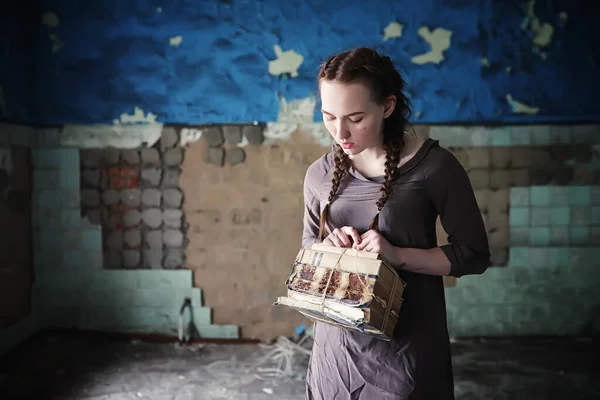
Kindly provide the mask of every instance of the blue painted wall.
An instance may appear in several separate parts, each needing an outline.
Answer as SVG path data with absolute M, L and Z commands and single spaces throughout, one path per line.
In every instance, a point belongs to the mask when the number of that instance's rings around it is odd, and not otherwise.
M 422 123 L 465 122 L 504 122 L 600 120 L 600 98 L 595 88 L 600 87 L 600 79 L 595 72 L 600 47 L 593 37 L 600 37 L 600 24 L 592 20 L 592 13 L 578 1 L 538 1 L 533 11 L 541 22 L 554 26 L 552 41 L 543 49 L 533 47 L 531 21 L 526 19 L 526 1 L 408 0 L 404 1 L 349 0 L 337 1 L 297 0 L 277 1 L 207 0 L 203 1 L 91 0 L 83 3 L 63 0 L 43 0 L 38 14 L 28 18 L 35 21 L 28 29 L 13 17 L 14 11 L 2 14 L 2 38 L 12 51 L 2 52 L 0 63 L 0 85 L 3 89 L 5 107 L 4 118 L 47 124 L 78 123 L 111 123 L 123 113 L 132 114 L 135 106 L 157 115 L 157 121 L 173 123 L 223 123 L 277 120 L 280 93 L 288 100 L 314 95 L 317 66 L 330 54 L 351 47 L 368 45 L 389 54 L 406 76 L 415 110 L 414 122 Z M 451 45 L 440 64 L 415 65 L 410 58 L 429 51 L 429 46 L 417 33 L 421 26 L 452 30 Z M 293 50 L 304 58 L 296 77 L 268 75 L 268 63 L 275 58 L 274 45 L 279 45 L 283 51 Z M 536 115 L 515 114 L 507 96 L 540 109 Z M 383 30 L 393 20 L 404 25 L 402 37 L 383 41 Z M 60 17 L 58 26 L 42 25 L 40 14 L 50 11 Z M 23 37 L 33 34 L 37 37 L 35 57 L 28 55 Z M 180 46 L 170 45 L 169 38 L 182 36 Z M 489 67 L 482 67 L 482 57 L 489 59 Z M 567 23 L 559 16 L 566 11 Z M 53 52 L 53 42 L 61 47 Z M 35 90 L 30 86 L 35 78 Z

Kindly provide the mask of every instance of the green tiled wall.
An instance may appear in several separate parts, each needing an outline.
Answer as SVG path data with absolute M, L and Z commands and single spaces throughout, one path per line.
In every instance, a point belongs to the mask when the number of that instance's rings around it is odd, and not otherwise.
M 193 318 L 199 336 L 207 338 L 239 338 L 239 328 L 232 325 L 213 325 L 210 310 L 202 305 L 200 289 L 193 287 L 192 270 L 102 270 L 102 242 L 100 226 L 91 225 L 88 221 L 80 217 L 79 178 L 79 149 L 36 149 L 32 151 L 34 168 L 32 201 L 33 257 L 35 280 L 33 291 L 33 313 L 26 319 L 0 333 L 0 353 L 4 352 L 41 329 L 48 328 L 71 328 L 118 332 L 154 333 L 178 336 L 179 311 L 186 297 L 191 298 L 193 313 L 186 312 L 186 323 Z
M 511 243 L 508 267 L 490 267 L 483 275 L 467 276 L 458 279 L 456 287 L 446 289 L 447 310 L 450 334 L 455 336 L 502 335 L 591 335 L 600 333 L 600 186 L 535 186 L 511 189 L 509 210 Z

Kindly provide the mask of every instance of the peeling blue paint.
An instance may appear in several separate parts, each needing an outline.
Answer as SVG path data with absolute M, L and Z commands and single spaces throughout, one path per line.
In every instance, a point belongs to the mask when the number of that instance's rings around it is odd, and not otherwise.
M 163 2 L 147 0 L 116 1 L 94 0 L 76 6 L 65 0 L 44 0 L 37 15 L 15 17 L 15 9 L 1 14 L 2 38 L 11 51 L 0 52 L 0 80 L 5 102 L 5 118 L 43 124 L 82 123 L 111 123 L 123 113 L 132 114 L 135 106 L 157 115 L 157 121 L 168 123 L 228 123 L 277 120 L 280 94 L 289 101 L 315 95 L 317 67 L 328 55 L 352 47 L 369 45 L 389 55 L 407 79 L 416 123 L 462 123 L 580 121 L 600 120 L 600 97 L 594 88 L 600 87 L 600 79 L 595 72 L 597 45 L 593 37 L 600 37 L 600 28 L 583 6 L 565 0 L 539 2 L 534 11 L 542 22 L 550 22 L 555 28 L 552 43 L 545 49 L 533 48 L 531 32 L 526 29 L 525 1 L 502 2 L 447 0 L 412 0 L 401 2 L 366 0 L 327 1 L 307 0 L 276 1 L 208 0 L 200 2 L 188 0 Z M 429 51 L 429 45 L 416 33 L 422 25 L 432 29 L 441 27 L 452 31 L 451 45 L 440 64 L 415 65 L 410 62 L 411 57 Z M 268 63 L 275 58 L 274 44 L 284 51 L 293 50 L 304 57 L 297 77 L 268 75 Z M 537 115 L 516 115 L 505 98 L 508 93 L 517 101 L 541 109 Z M 404 25 L 402 37 L 383 41 L 383 30 L 392 20 Z M 40 16 L 45 11 L 55 12 L 61 23 L 55 27 L 41 25 Z M 27 37 L 37 36 L 35 56 L 29 56 Z M 51 33 L 64 44 L 53 53 Z M 180 45 L 174 46 L 168 41 L 175 36 L 183 37 Z M 566 25 L 558 15 L 562 10 L 569 16 Z M 481 57 L 489 59 L 489 67 L 482 68 Z

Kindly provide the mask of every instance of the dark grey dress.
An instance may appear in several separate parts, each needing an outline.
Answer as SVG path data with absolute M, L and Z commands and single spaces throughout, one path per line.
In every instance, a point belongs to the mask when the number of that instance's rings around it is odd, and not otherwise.
M 398 323 L 391 343 L 322 323 L 317 323 L 314 344 L 307 374 L 306 399 L 333 400 L 377 400 L 424 399 L 439 400 L 454 399 L 452 366 L 446 316 L 444 290 L 442 277 L 400 271 L 400 276 L 407 284 Z M 391 196 L 381 212 L 379 223 L 381 234 L 395 247 L 432 248 L 437 246 L 435 223 L 439 214 L 450 244 L 441 247 L 451 263 L 451 275 L 482 274 L 490 264 L 488 241 L 483 221 L 467 174 L 452 153 L 440 147 L 438 141 L 427 139 L 415 156 L 400 168 L 398 177 L 394 183 Z M 364 233 L 376 212 L 376 205 L 383 177 L 368 179 L 353 169 L 340 186 L 337 197 L 330 207 L 328 229 L 345 226 L 354 226 L 360 233 Z M 304 186 L 305 213 L 304 217 L 303 246 L 308 248 L 317 241 L 320 211 L 327 201 L 333 170 L 333 153 L 329 152 L 312 164 L 307 170 Z

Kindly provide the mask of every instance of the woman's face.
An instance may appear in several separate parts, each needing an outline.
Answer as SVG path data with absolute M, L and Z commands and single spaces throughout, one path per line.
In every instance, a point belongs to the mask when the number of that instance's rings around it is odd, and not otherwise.
M 321 80 L 320 85 L 320 94 L 322 106 L 323 121 L 327 129 L 334 139 L 343 149 L 348 156 L 358 155 L 368 148 L 383 146 L 383 122 L 394 110 L 396 100 L 394 96 L 389 96 L 382 105 L 375 102 L 368 86 L 361 82 L 345 83 L 329 80 Z

